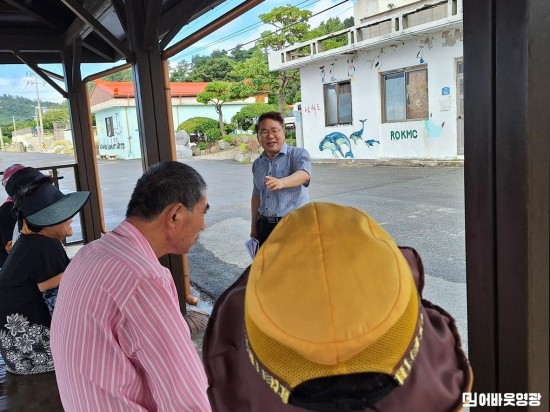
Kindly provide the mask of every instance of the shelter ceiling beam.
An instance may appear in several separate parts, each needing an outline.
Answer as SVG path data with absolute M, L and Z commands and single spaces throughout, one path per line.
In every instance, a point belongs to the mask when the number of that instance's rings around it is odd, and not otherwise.
M 59 29 L 56 16 L 51 13 L 45 8 L 40 6 L 40 2 L 30 2 L 26 1 L 23 3 L 19 1 L 13 0 L 4 0 L 4 2 L 14 7 L 15 8 L 28 14 L 46 26 L 55 29 Z
M 51 78 L 53 78 L 57 80 L 62 81 L 64 82 L 65 80 L 63 76 L 45 69 L 41 68 L 42 71 Z
M 99 180 L 93 135 L 91 128 L 91 119 L 86 86 L 81 80 L 80 67 L 82 60 L 82 48 L 81 41 L 77 40 L 73 45 L 64 49 L 63 54 L 63 66 L 65 75 L 66 87 L 68 91 L 69 112 L 72 126 L 77 164 L 77 190 L 87 190 L 91 192 L 90 198 L 81 211 L 84 242 L 87 243 L 100 237 L 104 228 L 101 195 L 99 187 Z
M 79 18 L 75 18 L 70 25 L 65 31 L 64 35 L 65 41 L 65 46 L 70 47 L 75 40 L 84 40 L 92 31 L 93 33 L 93 28 L 87 23 Z M 87 4 L 88 10 L 94 10 L 93 14 L 96 19 L 99 19 L 101 15 L 107 11 L 110 4 L 109 2 L 104 4 L 105 0 L 96 0 L 91 4 Z
M 36 34 L 20 34 L 8 32 L 7 34 L 5 30 L 0 30 L 0 51 L 10 51 L 14 50 L 25 51 L 54 51 L 59 53 L 63 46 L 63 38 L 59 35 L 46 34 L 38 37 Z
M 99 72 L 90 75 L 83 79 L 83 82 L 88 83 L 86 82 L 92 81 L 111 74 L 116 73 L 122 70 L 129 69 L 127 68 L 132 68 L 132 64 L 128 63 L 112 68 Z
M 111 61 L 115 61 L 115 57 L 113 51 L 113 49 L 109 48 L 104 44 L 96 39 L 94 40 L 89 37 L 82 42 L 83 47 L 87 49 L 96 54 L 105 60 Z
M 145 46 L 146 50 L 153 50 L 153 43 L 158 43 L 158 34 L 159 24 L 161 15 L 162 5 L 162 1 L 150 0 L 147 9 L 144 33 Z
M 23 63 L 30 67 L 31 69 L 45 81 L 53 88 L 61 94 L 65 98 L 69 97 L 68 96 L 67 92 L 56 84 L 42 69 L 29 58 L 23 55 L 17 51 L 13 51 L 13 54 Z
M 170 8 L 165 10 L 162 14 L 159 25 L 159 37 L 164 40 L 166 34 L 170 33 L 169 39 L 162 44 L 168 44 L 184 25 L 200 16 L 223 2 L 223 1 L 204 0 L 198 7 L 194 2 L 187 2 L 183 1 L 177 2 Z
M 120 41 L 108 30 L 93 16 L 82 6 L 74 0 L 60 0 L 64 4 L 85 23 L 89 27 L 93 28 L 93 30 L 115 50 L 126 59 L 131 59 L 131 53 L 127 46 L 122 42 Z
M 162 54 L 162 59 L 166 60 L 215 31 L 251 9 L 262 3 L 265 0 L 251 0 L 245 2 L 221 16 L 202 29 L 194 33 L 166 50 Z M 183 25 L 182 23 L 174 34 L 172 31 L 164 37 L 160 44 L 161 50 L 165 48 L 172 39 L 173 35 L 177 34 Z M 176 26 L 174 26 L 174 31 Z
M 139 129 L 139 138 L 141 143 L 143 168 L 145 169 L 154 164 L 159 162 L 176 159 L 175 152 L 174 132 L 171 117 L 170 87 L 168 77 L 168 65 L 166 61 L 161 61 L 157 32 L 153 34 L 155 39 L 146 39 L 147 31 L 144 31 L 146 14 L 149 8 L 147 0 L 136 0 L 127 3 L 126 12 L 128 27 L 128 39 L 136 59 L 132 62 L 135 90 L 136 111 Z M 186 315 L 185 290 L 183 283 L 184 275 L 183 262 L 181 256 L 167 255 L 158 260 L 171 271 L 177 291 L 181 312 Z M 150 49 L 145 46 L 150 45 Z
M 124 31 L 126 32 L 127 30 L 127 25 L 126 18 L 124 10 L 124 4 L 122 0 L 111 0 L 111 2 L 121 24 Z

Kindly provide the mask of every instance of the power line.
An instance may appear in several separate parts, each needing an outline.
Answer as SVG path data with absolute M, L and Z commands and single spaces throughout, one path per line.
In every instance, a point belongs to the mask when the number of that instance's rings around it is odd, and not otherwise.
M 268 25 L 260 21 L 258 21 L 235 32 L 222 38 L 200 47 L 182 53 L 177 57 L 170 60 L 171 63 L 178 63 L 187 57 L 196 55 L 203 51 L 208 49 L 216 45 L 224 42 L 230 39 L 255 29 L 263 25 Z M 319 2 L 320 0 L 304 0 L 296 3 L 294 6 L 304 10 L 314 4 Z M 196 26 L 201 22 L 208 18 L 214 11 L 214 9 L 190 23 L 190 25 L 185 27 L 190 28 Z M 310 19 L 316 16 L 350 1 L 348 0 L 344 0 L 338 3 L 316 13 L 311 15 Z M 240 47 L 254 43 L 260 39 L 260 37 L 257 38 L 244 43 L 240 43 L 236 46 L 225 51 L 230 52 Z M 237 0 L 230 0 L 227 4 Z M 342 12 L 341 14 L 350 9 L 351 7 Z M 204 26 L 201 26 L 196 29 L 202 28 Z M 281 29 L 275 31 L 275 33 L 280 30 Z
M 224 7 L 228 6 L 232 3 L 236 2 L 238 0 L 230 0 L 225 2 L 221 5 L 219 10 L 212 9 L 210 10 L 206 13 L 195 20 L 194 20 L 188 25 L 183 28 L 180 32 L 185 32 L 187 28 L 191 28 L 198 25 L 201 22 L 205 20 L 210 17 L 210 15 L 214 13 L 215 10 L 216 12 L 220 11 L 225 8 Z
M 192 56 L 197 54 L 201 51 L 208 49 L 211 47 L 226 41 L 236 36 L 244 33 L 258 27 L 259 25 L 263 25 L 264 23 L 260 21 L 243 29 L 236 33 L 232 34 L 201 47 L 189 51 L 182 54 L 176 59 L 171 60 L 171 62 L 176 63 L 181 61 L 185 59 L 185 57 Z M 316 16 L 341 5 L 342 4 L 347 2 L 350 0 L 344 0 L 340 2 L 316 13 L 311 15 L 309 18 L 310 19 Z M 229 52 L 243 46 L 253 43 L 259 40 L 261 37 L 249 41 L 244 43 L 239 43 L 237 46 L 227 50 L 225 50 Z M 309 2 L 306 0 L 294 5 L 297 7 L 303 4 Z M 321 0 L 316 0 L 304 7 L 308 7 Z M 274 33 L 283 30 L 281 29 L 275 30 Z M 286 28 L 298 23 L 296 23 L 290 25 L 285 27 Z M 340 13 L 341 14 L 350 9 L 346 9 L 346 10 Z

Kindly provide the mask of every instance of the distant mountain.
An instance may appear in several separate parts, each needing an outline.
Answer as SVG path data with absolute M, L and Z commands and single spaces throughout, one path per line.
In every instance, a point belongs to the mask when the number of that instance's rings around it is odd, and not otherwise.
M 4 94 L 0 96 L 0 125 L 12 125 L 14 116 L 16 123 L 20 123 L 24 122 L 33 121 L 36 113 L 37 101 L 26 98 L 24 97 Z M 40 103 L 43 113 L 49 108 L 54 109 L 60 109 L 64 104 L 40 100 Z

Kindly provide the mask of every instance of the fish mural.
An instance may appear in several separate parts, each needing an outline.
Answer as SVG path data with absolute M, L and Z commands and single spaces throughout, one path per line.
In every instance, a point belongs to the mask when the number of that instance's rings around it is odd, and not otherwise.
M 319 150 L 322 151 L 326 149 L 330 150 L 335 158 L 338 158 L 338 153 L 344 158 L 354 158 L 351 147 L 351 143 L 348 137 L 344 134 L 340 132 L 332 132 L 324 137 L 321 141 L 319 145 Z M 348 150 L 345 154 L 341 146 L 347 146 Z
M 362 124 L 362 125 L 361 129 L 357 131 L 352 133 L 349 137 L 349 139 L 353 141 L 356 145 L 357 144 L 357 140 L 362 140 L 362 136 L 364 131 L 364 124 L 367 119 L 362 119 L 364 120 L 359 120 Z
M 441 136 L 442 130 L 446 122 L 442 122 L 441 125 L 436 124 L 432 119 L 432 113 L 430 113 L 430 119 L 424 121 L 424 124 L 428 134 L 428 137 L 432 138 Z
M 380 141 L 379 140 L 369 139 L 370 140 L 366 140 L 365 143 L 367 146 L 368 147 L 373 147 L 374 145 L 374 143 L 380 144 Z

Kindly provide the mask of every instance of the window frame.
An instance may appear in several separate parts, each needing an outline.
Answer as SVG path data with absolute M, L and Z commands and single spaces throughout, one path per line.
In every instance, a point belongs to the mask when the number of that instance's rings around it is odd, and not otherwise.
M 387 71 L 380 74 L 381 100 L 381 115 L 382 123 L 395 123 L 428 120 L 430 111 L 429 108 L 429 76 L 427 63 L 422 65 L 418 65 L 406 67 L 400 69 Z M 408 100 L 407 89 L 408 84 L 407 81 L 407 73 L 416 72 L 419 71 L 425 71 L 426 83 L 426 94 L 427 110 L 426 117 L 408 118 L 407 102 Z M 404 111 L 405 115 L 404 119 L 392 120 L 388 120 L 386 98 L 386 76 L 394 75 L 397 74 L 403 74 L 404 89 L 405 95 L 405 104 Z
M 323 84 L 323 93 L 325 109 L 325 127 L 329 126 L 348 125 L 353 124 L 353 102 L 352 95 L 351 80 L 344 80 L 342 81 Z M 349 84 L 350 106 L 350 121 L 341 121 L 342 116 L 340 112 L 340 97 L 345 93 L 340 93 L 340 88 L 345 84 Z M 329 106 L 328 99 L 327 88 L 332 86 L 336 86 L 336 122 L 329 122 Z

